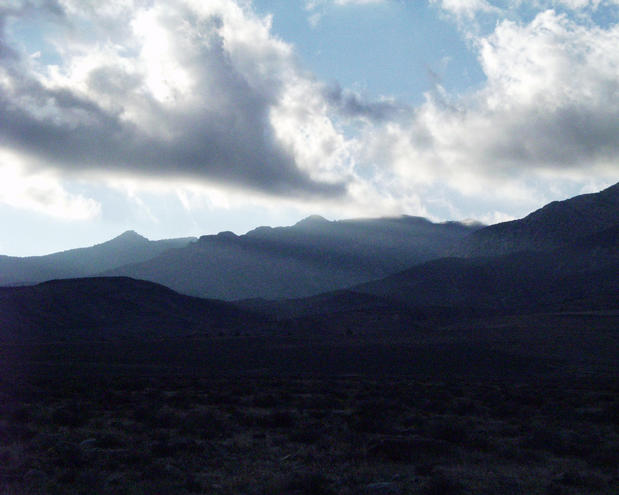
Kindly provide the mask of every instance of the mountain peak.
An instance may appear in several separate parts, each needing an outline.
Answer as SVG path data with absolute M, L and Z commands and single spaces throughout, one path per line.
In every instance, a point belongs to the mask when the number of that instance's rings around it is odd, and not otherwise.
M 296 223 L 293 227 L 309 227 L 322 225 L 330 223 L 330 221 L 319 215 L 311 215 Z
M 223 232 L 219 232 L 216 236 L 217 239 L 224 240 L 236 240 L 238 237 L 234 232 L 230 231 L 221 231 Z
M 142 236 L 133 230 L 127 230 L 118 236 L 112 239 L 110 242 L 114 241 L 133 242 L 141 242 L 148 241 L 148 239 Z

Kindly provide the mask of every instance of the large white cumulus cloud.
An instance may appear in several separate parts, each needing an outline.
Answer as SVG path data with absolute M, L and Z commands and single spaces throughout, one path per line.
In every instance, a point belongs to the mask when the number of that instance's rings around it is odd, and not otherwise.
M 457 96 L 449 95 L 440 87 L 426 97 L 426 102 L 405 118 L 368 131 L 363 151 L 368 161 L 376 161 L 385 156 L 400 184 L 417 184 L 420 191 L 440 184 L 465 196 L 495 198 L 497 204 L 533 203 L 546 193 L 561 194 L 560 184 L 585 183 L 589 179 L 601 186 L 616 181 L 619 175 L 619 59 L 619 25 L 602 28 L 589 23 L 581 24 L 553 10 L 539 12 L 529 24 L 505 19 L 499 22 L 491 33 L 483 36 L 469 33 L 487 81 L 478 90 Z
M 279 195 L 331 197 L 345 194 L 347 164 L 342 157 L 342 139 L 325 116 L 325 105 L 316 97 L 322 90 L 298 69 L 290 46 L 270 35 L 270 19 L 255 16 L 248 6 L 229 0 L 178 0 L 163 2 L 77 2 L 73 0 L 61 0 L 36 4 L 25 2 L 19 7 L 1 9 L 2 42 L 0 74 L 0 143 L 68 172 L 97 172 L 168 177 L 247 188 Z M 39 21 L 54 25 L 54 34 L 50 41 L 56 49 L 59 62 L 46 64 L 11 45 L 8 27 L 26 16 L 39 17 Z M 308 155 L 306 148 L 322 150 Z M 304 147 L 303 136 L 309 137 Z

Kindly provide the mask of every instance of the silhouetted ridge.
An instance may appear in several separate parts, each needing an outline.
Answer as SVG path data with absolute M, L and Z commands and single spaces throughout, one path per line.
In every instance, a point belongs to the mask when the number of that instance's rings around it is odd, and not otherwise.
M 137 243 L 135 242 L 146 243 L 150 241 L 133 230 L 127 230 L 118 236 L 114 238 L 109 241 L 105 241 L 108 243 Z
M 309 298 L 271 302 L 253 301 L 246 306 L 273 316 L 311 317 L 315 325 L 336 327 L 339 320 L 330 321 L 336 314 L 343 324 L 381 320 L 384 328 L 391 328 L 390 318 L 395 317 L 414 321 L 436 318 L 483 317 L 500 314 L 519 314 L 543 311 L 614 311 L 619 309 L 619 301 L 616 296 L 619 277 L 619 229 L 617 199 L 618 187 L 614 186 L 598 194 L 586 195 L 560 202 L 554 202 L 519 221 L 509 222 L 474 232 L 465 241 L 473 238 L 479 248 L 479 237 L 486 238 L 491 248 L 486 252 L 501 254 L 470 257 L 446 257 L 427 261 L 381 279 L 354 286 L 345 291 L 326 293 Z M 540 234 L 535 239 L 537 249 L 522 250 L 523 244 L 515 246 L 512 242 L 520 232 Z M 515 252 L 502 253 L 502 240 L 506 240 L 508 248 L 517 248 Z M 557 224 L 547 229 L 541 228 L 552 219 L 557 219 Z M 573 213 L 576 220 L 568 221 Z
M 460 240 L 476 229 L 458 223 L 436 224 L 419 217 L 400 217 L 330 221 L 314 214 L 289 227 L 260 227 L 240 236 L 227 232 L 199 237 L 199 242 L 164 254 L 149 261 L 108 271 L 105 275 L 127 275 L 135 278 L 156 281 L 185 294 L 229 300 L 256 298 L 274 299 L 288 297 L 302 297 L 338 289 L 379 278 L 427 260 L 443 256 Z
M 586 194 L 562 201 L 554 201 L 521 219 L 497 224 L 478 230 L 463 240 L 455 250 L 454 254 L 468 257 L 483 256 L 492 256 L 527 250 L 537 251 L 555 249 L 579 237 L 584 237 L 611 227 L 619 222 L 619 183 L 598 193 Z
M 229 242 L 233 242 L 237 241 L 239 237 L 234 232 L 228 231 L 224 231 L 214 235 L 204 235 L 200 237 L 198 243 L 201 244 L 207 244 L 211 242 L 225 243 Z
M 207 334 L 234 329 L 250 328 L 254 331 L 259 329 L 263 320 L 231 304 L 220 301 L 202 299 L 181 295 L 164 286 L 150 282 L 123 277 L 97 277 L 48 281 L 34 286 L 0 288 L 0 340 L 19 340 L 26 341 L 32 339 L 51 341 L 61 339 L 88 340 L 106 338 L 131 338 L 176 337 L 192 334 Z
M 319 215 L 311 215 L 296 223 L 293 227 L 299 228 L 303 228 L 324 226 L 326 224 L 330 223 L 330 221 Z
M 90 247 L 74 249 L 43 256 L 23 257 L 0 257 L 0 285 L 14 285 L 31 284 L 53 279 L 83 277 L 96 275 L 104 271 L 132 263 L 141 262 L 151 259 L 168 250 L 188 245 L 194 238 L 169 239 L 157 241 L 151 241 L 131 229 L 110 240 Z

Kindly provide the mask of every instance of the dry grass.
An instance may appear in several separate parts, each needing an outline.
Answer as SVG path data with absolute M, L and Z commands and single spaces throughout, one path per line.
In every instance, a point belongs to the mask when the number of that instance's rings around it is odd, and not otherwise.
M 26 494 L 248 494 L 362 494 L 366 493 L 471 494 L 604 494 L 617 492 L 619 476 L 617 464 L 619 394 L 616 383 L 535 383 L 520 385 L 457 382 L 431 383 L 401 379 L 372 380 L 359 378 L 323 379 L 280 378 L 204 379 L 181 378 L 151 379 L 117 377 L 90 383 L 83 381 L 34 379 L 20 384 L 2 382 L 0 416 L 0 495 Z

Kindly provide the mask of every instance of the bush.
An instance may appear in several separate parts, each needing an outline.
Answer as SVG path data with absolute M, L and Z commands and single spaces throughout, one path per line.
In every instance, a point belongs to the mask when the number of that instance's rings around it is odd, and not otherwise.
M 90 420 L 90 412 L 81 404 L 77 402 L 72 402 L 68 404 L 60 407 L 53 411 L 51 416 L 51 420 L 54 425 L 59 426 L 75 428 L 83 426 Z
M 195 410 L 190 412 L 183 418 L 181 428 L 182 431 L 189 434 L 197 434 L 204 439 L 212 439 L 221 437 L 224 432 L 224 423 L 211 411 L 203 411 Z
M 327 495 L 335 493 L 330 487 L 329 481 L 322 473 L 306 473 L 292 479 L 288 484 L 287 489 L 301 495 Z
M 437 474 L 430 479 L 423 487 L 421 491 L 422 495 L 459 495 L 464 493 L 464 487 L 459 481 L 449 478 L 443 474 Z

